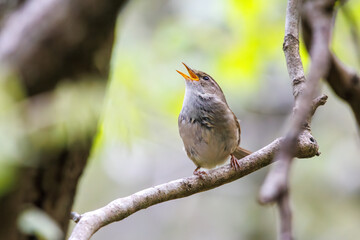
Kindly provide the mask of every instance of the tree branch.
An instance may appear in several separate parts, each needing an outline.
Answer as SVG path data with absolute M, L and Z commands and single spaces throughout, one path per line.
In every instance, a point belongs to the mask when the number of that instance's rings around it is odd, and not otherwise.
M 279 213 L 281 221 L 280 232 L 280 239 L 292 239 L 292 213 L 290 205 L 289 194 L 290 193 L 285 193 L 284 196 L 279 199 L 278 203 Z
M 306 10 L 316 16 L 313 20 L 315 32 L 312 50 L 310 54 L 313 60 L 310 69 L 307 83 L 305 80 L 303 69 L 299 53 L 299 44 L 298 39 L 294 39 L 298 34 L 298 29 L 296 30 L 286 27 L 287 31 L 284 42 L 284 51 L 286 58 L 288 67 L 289 75 L 293 82 L 293 92 L 295 100 L 295 105 L 293 111 L 293 117 L 290 128 L 285 139 L 284 144 L 276 158 L 281 162 L 273 168 L 283 168 L 284 164 L 288 166 L 286 162 L 290 162 L 294 155 L 294 151 L 297 137 L 300 133 L 308 128 L 310 124 L 309 120 L 311 115 L 314 111 L 316 106 L 313 101 L 321 103 L 327 99 L 323 96 L 314 101 L 314 96 L 317 91 L 317 87 L 319 79 L 326 75 L 329 63 L 329 56 L 328 45 L 331 27 L 331 16 L 316 15 L 318 11 L 322 10 L 318 5 L 316 10 L 308 6 Z M 290 169 L 286 166 L 282 172 L 281 182 L 277 182 L 273 181 L 270 173 L 263 186 L 260 196 L 261 202 L 266 203 L 275 201 L 286 189 L 287 175 Z M 289 0 L 289 6 L 296 6 L 293 1 Z M 268 188 L 274 189 L 274 192 L 267 191 Z M 268 184 L 273 184 L 277 187 L 268 186 Z M 294 14 L 298 16 L 298 13 L 292 13 Z M 289 9 L 289 12 L 294 12 Z
M 289 174 L 292 161 L 295 156 L 296 138 L 303 132 L 310 131 L 310 123 L 311 117 L 317 107 L 325 102 L 327 97 L 325 96 L 313 100 L 317 91 L 319 80 L 326 75 L 329 67 L 329 63 L 330 54 L 328 49 L 328 45 L 331 33 L 332 8 L 333 8 L 335 1 L 318 1 L 307 1 L 303 6 L 306 13 L 311 15 L 311 27 L 314 34 L 312 40 L 313 44 L 310 51 L 312 62 L 308 76 L 308 81 L 306 81 L 302 64 L 299 52 L 299 22 L 300 8 L 298 0 L 288 0 L 285 28 L 285 35 L 283 47 L 287 64 L 289 76 L 293 83 L 293 93 L 295 100 L 295 105 L 293 111 L 293 117 L 287 134 L 279 152 L 274 159 L 280 162 L 272 168 L 267 177 L 261 189 L 259 199 L 261 203 L 277 202 L 280 211 L 281 227 L 280 237 L 284 240 L 292 240 L 291 211 L 289 201 Z
M 140 210 L 162 202 L 185 197 L 198 193 L 212 189 L 231 182 L 245 176 L 270 164 L 275 154 L 283 141 L 280 137 L 265 147 L 244 158 L 239 161 L 240 167 L 237 171 L 229 165 L 224 166 L 210 171 L 203 177 L 193 176 L 180 179 L 143 190 L 127 197 L 116 199 L 105 206 L 96 210 L 82 214 L 72 213 L 72 217 L 75 222 L 78 222 L 70 236 L 70 240 L 83 240 L 88 239 L 97 231 L 102 227 L 115 221 L 119 221 Z M 310 141 L 311 135 L 305 133 L 299 136 L 296 155 L 299 157 L 310 157 L 315 156 L 318 151 L 318 146 L 316 142 Z
M 358 128 L 360 128 L 360 78 L 358 74 L 353 70 L 347 67 L 338 60 L 332 53 L 331 58 L 330 68 L 325 78 L 328 83 L 337 95 L 348 103 L 352 109 L 356 120 Z

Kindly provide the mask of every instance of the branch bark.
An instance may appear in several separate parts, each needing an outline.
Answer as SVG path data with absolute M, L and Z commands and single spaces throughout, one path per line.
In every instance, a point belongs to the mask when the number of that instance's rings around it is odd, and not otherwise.
M 299 134 L 304 131 L 310 131 L 310 121 L 317 104 L 313 103 L 318 87 L 318 83 L 321 78 L 325 76 L 329 68 L 329 62 L 330 54 L 328 49 L 328 45 L 331 34 L 332 22 L 332 11 L 335 1 L 326 1 L 321 0 L 307 1 L 303 6 L 304 10 L 307 14 L 311 14 L 311 27 L 314 34 L 312 38 L 312 46 L 310 52 L 312 58 L 312 62 L 308 76 L 308 81 L 306 81 L 302 64 L 299 52 L 299 31 L 300 9 L 299 0 L 288 0 L 285 28 L 285 35 L 283 49 L 285 54 L 289 76 L 293 83 L 293 93 L 295 100 L 295 105 L 293 111 L 293 117 L 287 134 L 279 152 L 274 159 L 280 162 L 272 168 L 262 186 L 259 199 L 261 203 L 266 203 L 277 202 L 280 214 L 281 228 L 280 236 L 282 240 L 289 240 L 293 239 L 292 232 L 292 217 L 289 200 L 289 176 L 293 158 L 295 157 L 295 152 L 296 140 Z M 326 102 L 326 96 L 322 99 Z M 319 104 L 323 101 L 318 101 Z
M 298 96 L 304 92 L 306 80 L 299 52 L 299 39 L 300 2 L 297 0 L 289 0 L 287 7 L 285 25 L 285 34 L 283 48 L 285 55 L 289 76 L 292 81 L 293 89 L 293 94 L 295 99 L 294 114 L 295 116 L 295 112 L 304 114 L 304 112 L 309 111 L 304 104 L 308 104 L 311 99 L 300 100 L 302 101 L 307 101 L 303 104 L 299 104 L 300 101 Z M 280 152 L 276 157 L 276 159 L 281 161 L 271 169 L 261 189 L 259 199 L 261 203 L 267 203 L 276 201 L 282 194 L 288 194 L 288 176 L 291 164 L 290 163 L 293 157 L 293 152 L 295 143 L 295 140 L 302 129 L 303 123 L 305 119 L 302 119 L 298 117 L 294 117 L 292 123 Z M 285 221 L 290 221 L 290 217 Z M 311 95 L 310 91 L 307 95 Z
M 275 201 L 281 194 L 287 190 L 287 182 L 290 165 L 288 164 L 294 156 L 294 148 L 297 136 L 303 131 L 310 131 L 310 117 L 313 112 L 314 102 L 314 96 L 317 91 L 318 82 L 321 77 L 325 76 L 329 67 L 329 56 L 328 45 L 331 27 L 331 15 L 316 15 L 317 11 L 321 11 L 323 6 L 316 6 L 316 8 L 312 8 L 308 5 L 307 11 L 315 15 L 315 18 L 312 20 L 316 34 L 313 38 L 313 47 L 310 54 L 313 60 L 309 72 L 308 81 L 305 81 L 304 73 L 299 53 L 299 41 L 296 37 L 298 34 L 298 24 L 296 30 L 286 26 L 287 31 L 284 42 L 284 50 L 288 67 L 289 75 L 293 83 L 293 91 L 295 103 L 291 125 L 285 139 L 284 144 L 276 158 L 277 160 L 281 160 L 269 174 L 262 188 L 260 195 L 261 202 L 266 203 Z M 298 17 L 298 8 L 294 14 L 293 10 L 288 10 Z M 289 6 L 298 6 L 294 3 L 291 4 L 292 0 L 289 0 Z M 278 172 L 276 169 L 283 169 Z M 274 175 L 282 175 L 277 177 Z M 291 20 L 286 21 L 291 23 Z
M 333 54 L 331 54 L 331 59 L 330 68 L 325 78 L 328 83 L 337 95 L 348 103 L 352 110 L 354 115 L 357 122 L 358 129 L 360 129 L 360 78 L 358 74 L 353 70 L 347 67 Z
M 105 206 L 96 210 L 82 214 L 73 213 L 72 218 L 77 223 L 69 239 L 72 240 L 81 240 L 90 239 L 91 236 L 102 227 L 113 222 L 121 220 L 140 210 L 162 202 L 185 197 L 198 193 L 212 189 L 231 182 L 245 176 L 270 164 L 274 155 L 278 150 L 284 139 L 278 138 L 265 147 L 244 158 L 239 161 L 240 167 L 237 171 L 229 165 L 224 166 L 210 171 L 203 177 L 193 176 L 180 179 L 143 190 L 127 197 L 116 199 Z M 312 137 L 309 133 L 305 133 L 298 138 L 296 156 L 305 158 L 315 156 L 318 151 L 318 143 L 308 140 Z

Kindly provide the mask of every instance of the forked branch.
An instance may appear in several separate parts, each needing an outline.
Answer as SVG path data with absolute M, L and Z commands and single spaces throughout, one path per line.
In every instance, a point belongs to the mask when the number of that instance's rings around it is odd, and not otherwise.
M 299 5 L 300 1 L 296 0 L 289 0 L 287 8 L 284 44 L 283 49 L 285 54 L 289 76 L 293 84 L 293 93 L 295 100 L 295 105 L 293 111 L 293 117 L 289 129 L 279 152 L 274 159 L 280 162 L 272 168 L 267 177 L 261 189 L 259 199 L 261 203 L 267 203 L 276 202 L 279 208 L 281 224 L 281 231 L 280 235 L 282 240 L 289 240 L 293 239 L 292 232 L 292 217 L 289 200 L 289 176 L 293 158 L 295 158 L 296 140 L 302 132 L 310 132 L 310 123 L 312 114 L 314 114 L 316 107 L 326 101 L 326 96 L 315 98 L 318 88 L 318 83 L 321 78 L 325 77 L 328 71 L 330 63 L 330 53 L 328 49 L 328 44 L 330 40 L 332 25 L 333 9 L 335 2 L 334 0 L 319 0 L 307 1 L 301 6 Z M 302 64 L 299 52 L 299 31 L 300 11 L 301 7 L 306 14 L 311 14 L 311 29 L 313 33 L 310 53 L 312 60 L 308 76 L 308 80 L 306 81 Z M 315 141 L 313 137 L 311 141 Z

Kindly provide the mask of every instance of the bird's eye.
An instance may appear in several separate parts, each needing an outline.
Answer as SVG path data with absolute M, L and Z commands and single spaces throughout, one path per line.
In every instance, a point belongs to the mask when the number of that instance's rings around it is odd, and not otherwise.
M 208 76 L 204 76 L 203 79 L 205 80 L 209 80 L 209 77 Z

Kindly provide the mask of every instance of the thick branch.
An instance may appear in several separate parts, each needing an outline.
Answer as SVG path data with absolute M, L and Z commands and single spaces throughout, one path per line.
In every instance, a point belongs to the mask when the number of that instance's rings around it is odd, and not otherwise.
M 18 86 L 16 79 L 21 83 L 18 91 L 5 91 L 9 98 L 18 100 L 20 91 L 24 90 L 30 96 L 49 91 L 65 78 L 72 79 L 81 74 L 99 74 L 106 75 L 112 46 L 113 34 L 118 13 L 127 1 L 123 0 L 104 1 L 100 0 L 16 0 L 14 1 L 1 1 L 0 6 L 11 4 L 11 14 L 1 19 L 0 46 L 0 85 Z M 16 179 L 11 186 L 11 191 L 1 194 L 0 199 L 0 216 L 7 216 L 0 219 L 0 239 L 33 239 L 35 236 L 26 236 L 17 227 L 17 220 L 20 213 L 29 206 L 36 206 L 54 219 L 63 231 L 67 231 L 69 213 L 72 205 L 78 180 L 86 164 L 95 128 L 73 135 L 59 139 L 57 134 L 52 134 L 54 130 L 50 127 L 28 135 L 26 121 L 28 114 L 25 108 L 19 107 L 18 124 L 23 124 L 17 133 L 20 144 L 17 156 L 23 156 L 23 160 L 14 162 L 14 167 L 18 165 Z M 16 76 L 4 74 L 4 69 L 9 71 Z M 1 8 L 0 17 L 8 10 Z M 29 154 L 32 164 L 19 164 L 20 162 L 29 163 Z M 34 106 L 41 105 L 33 100 Z M 51 111 L 47 111 L 45 118 L 49 115 Z M 61 131 L 67 132 L 64 127 Z
M 283 142 L 282 139 L 276 139 L 272 143 L 248 156 L 240 160 L 240 167 L 237 171 L 229 165 L 224 166 L 210 171 L 203 177 L 193 176 L 180 179 L 146 189 L 136 193 L 130 196 L 118 199 L 99 209 L 79 215 L 75 213 L 72 214 L 73 220 L 78 222 L 70 236 L 70 240 L 83 240 L 88 239 L 98 230 L 102 227 L 112 222 L 119 221 L 140 210 L 162 202 L 185 197 L 201 192 L 209 190 L 231 182 L 270 164 L 276 151 L 278 151 L 280 144 Z M 299 136 L 298 145 L 297 157 L 312 157 L 317 153 L 318 149 L 316 142 L 310 141 L 311 135 L 306 134 Z

